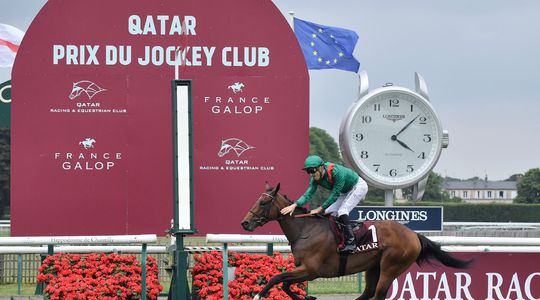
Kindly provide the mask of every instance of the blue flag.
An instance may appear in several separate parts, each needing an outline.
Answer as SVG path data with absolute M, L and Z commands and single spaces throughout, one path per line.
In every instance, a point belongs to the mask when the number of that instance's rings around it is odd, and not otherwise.
M 353 51 L 358 39 L 358 35 L 354 31 L 337 27 L 333 27 L 317 24 L 294 18 L 294 30 L 303 52 L 308 69 L 340 69 L 354 72 L 358 72 L 360 64 L 353 55 Z

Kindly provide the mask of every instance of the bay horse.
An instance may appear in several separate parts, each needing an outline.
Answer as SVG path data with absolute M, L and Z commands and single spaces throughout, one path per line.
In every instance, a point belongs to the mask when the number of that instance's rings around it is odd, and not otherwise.
M 440 245 L 400 224 L 394 221 L 378 221 L 374 223 L 378 240 L 378 248 L 367 252 L 350 254 L 344 269 L 340 275 L 339 266 L 340 256 L 337 250 L 337 244 L 333 233 L 330 228 L 330 219 L 318 216 L 298 218 L 298 215 L 306 216 L 307 210 L 297 206 L 292 216 L 280 214 L 280 210 L 293 202 L 279 194 L 280 184 L 274 188 L 266 184 L 266 189 L 253 205 L 241 223 L 244 229 L 251 232 L 257 227 L 262 226 L 273 219 L 277 221 L 290 244 L 295 263 L 295 269 L 274 276 L 253 300 L 258 300 L 265 296 L 274 285 L 283 283 L 283 290 L 292 300 L 302 300 L 290 288 L 291 284 L 322 278 L 336 277 L 365 271 L 366 286 L 362 294 L 355 300 L 384 300 L 393 281 L 415 261 L 420 266 L 433 260 L 438 261 L 444 265 L 450 267 L 463 269 L 468 267 L 473 260 L 466 261 L 458 259 L 441 249 Z M 309 296 L 304 299 L 317 299 Z

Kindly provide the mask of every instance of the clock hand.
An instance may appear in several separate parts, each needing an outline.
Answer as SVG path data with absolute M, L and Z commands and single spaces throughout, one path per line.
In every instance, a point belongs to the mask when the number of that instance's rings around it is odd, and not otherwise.
M 395 135 L 396 137 L 411 125 L 419 116 L 418 114 L 417 116 L 408 123 L 396 134 Z
M 400 140 L 398 139 L 396 135 L 392 135 L 391 139 L 394 141 L 396 141 L 403 147 L 413 152 L 415 151 L 413 150 L 406 144 Z

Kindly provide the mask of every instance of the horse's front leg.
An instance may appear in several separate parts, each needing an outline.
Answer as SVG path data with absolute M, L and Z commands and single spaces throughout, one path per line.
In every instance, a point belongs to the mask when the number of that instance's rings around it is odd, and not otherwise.
M 307 272 L 303 266 L 300 266 L 289 272 L 285 272 L 275 276 L 271 278 L 267 284 L 252 300 L 259 300 L 267 295 L 268 291 L 275 285 L 285 281 L 290 282 L 301 281 L 305 280 L 309 277 Z M 298 296 L 297 298 L 292 300 L 299 300 Z

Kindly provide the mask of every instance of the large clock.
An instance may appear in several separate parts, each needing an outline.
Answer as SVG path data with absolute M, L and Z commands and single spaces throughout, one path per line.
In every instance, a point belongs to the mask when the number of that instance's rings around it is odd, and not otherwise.
M 442 149 L 448 146 L 448 133 L 442 129 L 442 125 L 433 107 L 429 101 L 426 84 L 419 74 L 415 72 L 416 91 L 389 84 L 369 92 L 367 75 L 364 71 L 359 74 L 360 78 L 359 98 L 351 107 L 341 123 L 340 136 L 340 145 L 344 161 L 355 170 L 371 185 L 386 190 L 392 190 L 411 186 L 415 186 L 415 197 L 421 198 L 429 173 L 438 161 Z

